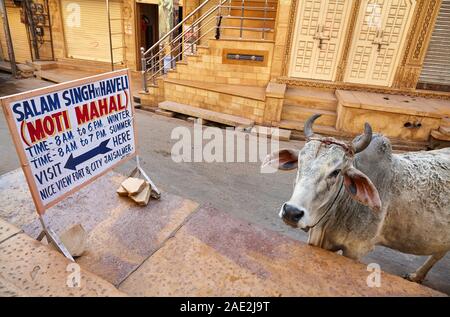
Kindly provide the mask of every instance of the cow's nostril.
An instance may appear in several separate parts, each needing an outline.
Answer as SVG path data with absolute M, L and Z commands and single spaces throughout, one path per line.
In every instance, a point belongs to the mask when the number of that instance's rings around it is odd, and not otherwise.
M 296 222 L 300 221 L 300 220 L 304 215 L 304 211 L 294 206 L 289 204 L 285 204 L 283 207 L 283 217 L 285 217 L 291 221 Z
M 302 210 L 299 210 L 298 213 L 294 214 L 293 216 L 293 220 L 297 222 L 300 221 L 301 218 L 303 217 L 304 213 Z

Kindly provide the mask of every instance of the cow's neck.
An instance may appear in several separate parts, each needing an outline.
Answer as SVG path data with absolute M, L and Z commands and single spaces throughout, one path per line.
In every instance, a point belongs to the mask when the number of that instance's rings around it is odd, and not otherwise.
M 382 213 L 377 214 L 368 208 L 353 200 L 343 187 L 339 192 L 334 203 L 329 211 L 327 216 L 310 232 L 310 241 L 313 237 L 314 243 L 312 244 L 332 250 L 342 249 L 351 242 L 352 245 L 359 243 L 362 249 L 370 248 L 373 244 L 372 242 L 378 235 L 383 218 Z M 359 169 L 374 181 L 375 187 L 380 180 L 373 176 L 373 172 L 362 163 L 360 157 L 356 156 L 354 162 L 354 166 Z

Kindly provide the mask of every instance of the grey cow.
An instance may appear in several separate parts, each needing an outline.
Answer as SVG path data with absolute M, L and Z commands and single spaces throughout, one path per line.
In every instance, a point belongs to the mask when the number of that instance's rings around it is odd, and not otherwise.
M 272 166 L 282 170 L 298 169 L 293 193 L 289 201 L 283 204 L 280 211 L 280 217 L 289 225 L 309 232 L 308 243 L 332 251 L 342 250 L 343 255 L 357 260 L 373 249 L 375 245 L 382 245 L 406 253 L 431 256 L 417 271 L 406 276 L 411 281 L 422 282 L 428 272 L 450 249 L 450 148 L 425 152 L 415 152 L 400 154 L 392 154 L 391 142 L 384 136 L 372 133 L 370 125 L 366 123 L 364 134 L 354 139 L 352 143 L 348 144 L 330 137 L 321 137 L 314 135 L 312 128 L 313 122 L 321 115 L 314 115 L 305 122 L 304 132 L 307 142 L 301 150 L 284 149 L 267 156 L 261 167 Z

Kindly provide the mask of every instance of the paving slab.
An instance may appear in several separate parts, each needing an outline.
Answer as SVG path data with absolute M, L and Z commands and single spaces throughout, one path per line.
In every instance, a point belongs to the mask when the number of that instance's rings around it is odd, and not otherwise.
M 0 297 L 23 296 L 30 296 L 37 297 L 44 296 L 48 297 L 57 296 L 112 296 L 117 297 L 126 295 L 108 282 L 89 272 L 83 268 L 75 268 L 72 263 L 62 255 L 23 233 L 19 233 L 0 243 Z M 79 269 L 79 285 L 76 277 L 72 274 Z M 0 227 L 4 226 L 4 221 L 0 221 Z
M 88 234 L 87 249 L 83 255 L 76 260 L 80 265 L 115 285 L 119 283 L 160 247 L 199 205 L 190 200 L 163 192 L 161 200 L 151 200 L 147 206 L 138 206 L 132 201 L 126 197 L 121 197 L 116 193 L 116 189 L 126 177 L 114 172 L 110 172 L 50 209 L 45 213 L 45 218 L 49 226 L 58 234 L 78 223 L 82 224 Z M 24 176 L 20 168 L 0 177 L 0 217 L 24 230 L 30 236 L 37 237 L 41 229 Z
M 0 243 L 1 243 L 6 240 L 19 233 L 23 231 L 22 230 L 11 224 L 7 222 L 0 218 Z
M 180 230 L 120 285 L 119 289 L 133 296 L 442 296 L 443 294 L 423 286 L 386 273 L 381 273 L 381 287 L 369 287 L 366 282 L 370 273 L 365 265 L 339 255 L 303 243 L 237 219 L 211 208 L 201 207 Z

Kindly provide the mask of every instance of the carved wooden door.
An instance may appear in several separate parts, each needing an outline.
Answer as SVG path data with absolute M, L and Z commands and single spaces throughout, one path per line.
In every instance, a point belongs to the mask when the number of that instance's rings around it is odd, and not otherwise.
M 301 0 L 299 5 L 296 22 L 290 69 L 290 76 L 302 78 L 326 80 L 334 80 L 336 73 L 337 64 L 340 56 L 351 6 L 354 0 Z
M 356 27 L 351 46 L 345 78 L 345 82 L 384 86 L 391 86 L 399 60 L 410 22 L 416 1 L 412 0 L 363 0 L 361 6 Z

